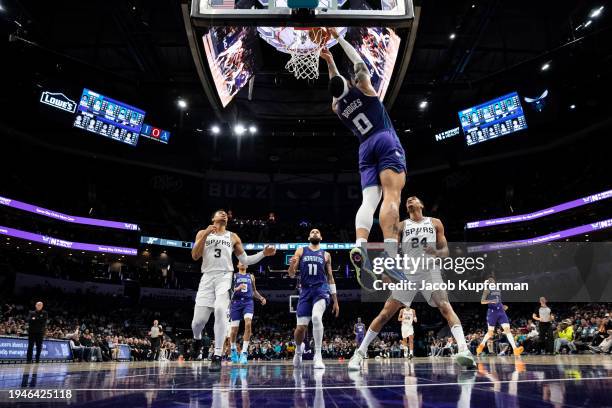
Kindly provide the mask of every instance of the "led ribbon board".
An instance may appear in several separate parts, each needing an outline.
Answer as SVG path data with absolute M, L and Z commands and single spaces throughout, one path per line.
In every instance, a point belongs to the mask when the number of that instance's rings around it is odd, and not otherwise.
M 532 238 L 508 242 L 494 243 L 467 247 L 469 253 L 479 252 L 483 252 L 516 248 L 521 247 L 540 244 L 548 242 L 571 237 L 609 228 L 612 228 L 612 219 L 608 219 L 556 232 Z
M 118 247 L 106 245 L 73 242 L 48 236 L 0 226 L 0 235 L 18 238 L 47 245 L 76 250 L 105 253 L 123 255 L 137 255 L 137 249 L 133 248 Z
M 499 218 L 470 222 L 466 224 L 466 229 L 473 229 L 521 222 L 528 221 L 569 210 L 578 207 L 590 204 L 598 201 L 607 199 L 612 197 L 612 190 L 608 190 L 603 192 L 598 193 L 551 207 L 530 213 Z
M 54 219 L 61 221 L 79 224 L 103 227 L 136 231 L 140 229 L 137 224 L 119 222 L 83 217 L 78 217 L 65 214 L 52 210 L 0 196 L 0 205 L 3 205 Z

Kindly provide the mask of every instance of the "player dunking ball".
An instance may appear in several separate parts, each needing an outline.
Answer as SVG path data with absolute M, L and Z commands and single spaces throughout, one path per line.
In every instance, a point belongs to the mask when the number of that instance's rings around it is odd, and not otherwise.
M 502 304 L 501 293 L 498 289 L 493 290 L 485 289 L 483 292 L 481 303 L 488 305 L 487 314 L 487 322 L 488 330 L 482 341 L 477 348 L 477 355 L 480 355 L 484 349 L 489 339 L 494 335 L 494 331 L 497 324 L 500 324 L 513 350 L 514 356 L 520 356 L 524 350 L 522 346 L 517 347 L 510 329 L 510 322 L 505 310 L 507 310 L 507 306 Z M 494 284 L 495 280 L 494 277 L 490 277 L 487 282 Z
M 400 312 L 397 319 L 401 322 L 401 333 L 404 350 L 404 357 L 413 358 L 414 344 L 414 332 L 413 323 L 417 322 L 416 311 L 409 307 L 405 307 L 400 310 Z
M 402 222 L 399 227 L 402 232 L 402 248 L 405 256 L 412 257 L 446 257 L 449 253 L 443 225 L 439 219 L 423 216 L 423 204 L 419 198 L 413 196 L 408 198 L 406 204 L 409 215 L 409 218 Z M 383 309 L 371 324 L 361 345 L 355 352 L 348 365 L 349 370 L 359 370 L 363 360 L 367 353 L 369 344 L 377 337 L 379 332 L 390 319 L 403 305 L 409 308 L 418 291 L 400 290 L 393 290 Z M 456 363 L 468 368 L 475 368 L 474 358 L 468 348 L 460 321 L 453 309 L 444 290 L 422 290 L 421 293 L 431 306 L 437 307 L 450 326 L 451 332 L 457 343 L 458 352 L 455 356 Z M 430 269 L 421 268 L 406 275 L 406 279 L 412 282 L 419 288 L 423 285 L 442 284 L 441 271 L 435 267 Z
M 332 271 L 331 255 L 320 248 L 322 236 L 318 229 L 311 229 L 309 237 L 310 246 L 298 248 L 291 259 L 288 271 L 290 277 L 294 277 L 299 268 L 300 290 L 297 308 L 297 323 L 294 335 L 296 347 L 293 363 L 294 367 L 302 367 L 303 342 L 310 320 L 312 320 L 315 351 L 313 361 L 315 369 L 325 369 L 321 351 L 323 336 L 323 325 L 322 318 L 331 298 L 333 303 L 333 312 L 336 318 L 339 314 L 339 306 L 336 293 L 336 287 Z
M 232 285 L 233 266 L 232 261 L 232 252 L 243 265 L 250 265 L 259 262 L 266 256 L 271 256 L 275 254 L 275 248 L 268 246 L 257 254 L 247 256 L 242 246 L 242 242 L 236 234 L 226 230 L 228 217 L 224 210 L 217 210 L 212 217 L 212 224 L 204 230 L 198 231 L 192 251 L 192 258 L 196 261 L 202 257 L 201 271 L 202 275 L 196 296 L 192 327 L 194 339 L 194 355 L 198 355 L 202 346 L 202 332 L 211 314 L 214 313 L 215 319 L 214 327 L 215 347 L 209 371 L 220 371 L 224 340 L 227 334 L 227 314 L 230 301 L 230 292 Z
M 405 153 L 386 110 L 372 85 L 368 68 L 358 53 L 344 38 L 340 37 L 334 28 L 328 28 L 328 32 L 336 39 L 352 63 L 354 70 L 354 78 L 349 80 L 340 75 L 329 49 L 322 49 L 321 56 L 328 64 L 330 80 L 328 88 L 333 98 L 332 109 L 338 116 L 342 123 L 356 135 L 359 141 L 359 168 L 361 177 L 362 203 L 356 215 L 355 222 L 357 247 L 352 250 L 350 255 L 351 261 L 357 269 L 357 277 L 361 268 L 365 268 L 367 273 L 371 274 L 365 251 L 360 246 L 367 242 L 372 225 L 375 211 L 382 197 L 382 203 L 379 214 L 380 223 L 385 242 L 395 243 L 387 250 L 391 256 L 395 256 L 397 252 L 399 213 L 401 193 L 405 183 L 406 171 Z
M 231 359 L 232 363 L 248 364 L 248 351 L 249 343 L 252 331 L 252 321 L 254 313 L 254 305 L 253 298 L 258 299 L 262 305 L 266 305 L 266 300 L 256 289 L 254 274 L 247 274 L 247 267 L 239 262 L 238 267 L 239 273 L 234 276 L 234 280 L 233 295 L 230 308 L 231 329 L 230 333 L 231 351 Z M 238 354 L 237 349 L 236 340 L 241 319 L 244 319 L 245 325 L 241 355 Z

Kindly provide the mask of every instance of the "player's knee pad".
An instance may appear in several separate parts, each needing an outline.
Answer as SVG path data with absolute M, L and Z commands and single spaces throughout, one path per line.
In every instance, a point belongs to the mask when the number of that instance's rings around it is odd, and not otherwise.
M 382 197 L 382 190 L 380 186 L 371 186 L 365 188 L 362 193 L 363 196 L 361 205 L 357 212 L 355 222 L 356 228 L 361 228 L 370 231 L 373 223 L 374 214 Z

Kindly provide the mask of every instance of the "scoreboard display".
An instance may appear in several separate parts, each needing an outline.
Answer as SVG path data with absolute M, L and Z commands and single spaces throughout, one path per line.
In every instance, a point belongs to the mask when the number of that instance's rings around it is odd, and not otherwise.
M 88 89 L 84 89 L 77 110 L 77 114 L 73 126 L 90 132 L 95 133 L 120 142 L 135 146 L 137 142 L 143 123 L 145 112 L 139 109 L 97 93 Z
M 158 128 L 147 124 L 143 124 L 140 133 L 141 136 L 166 144 L 168 144 L 171 133 L 169 131 Z
M 466 138 L 466 142 L 468 146 L 473 145 L 518 131 L 526 129 L 527 125 L 518 94 L 513 92 L 477 106 L 463 110 L 459 112 L 459 119 Z

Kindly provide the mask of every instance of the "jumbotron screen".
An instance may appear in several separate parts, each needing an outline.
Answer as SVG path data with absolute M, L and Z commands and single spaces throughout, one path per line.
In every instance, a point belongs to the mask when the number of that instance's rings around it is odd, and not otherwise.
M 466 142 L 468 146 L 473 145 L 518 131 L 526 129 L 527 125 L 523 110 L 517 93 L 513 92 L 471 108 L 466 109 L 459 112 L 459 119 L 466 138 Z
M 84 89 L 77 109 L 77 113 L 73 126 L 121 142 L 134 146 L 137 144 L 145 115 L 144 111 L 87 89 Z

